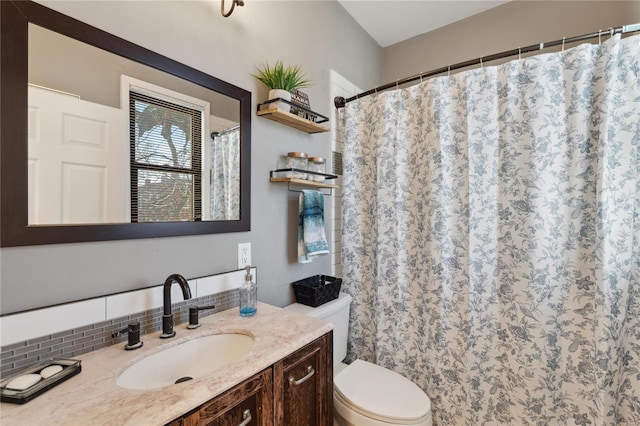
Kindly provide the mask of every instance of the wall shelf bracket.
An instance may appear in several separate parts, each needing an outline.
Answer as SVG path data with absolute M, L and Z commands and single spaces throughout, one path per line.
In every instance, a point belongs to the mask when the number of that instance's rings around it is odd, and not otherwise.
M 314 175 L 323 176 L 327 180 L 337 179 L 337 175 L 323 173 L 293 168 L 284 168 L 270 171 L 270 182 L 283 183 L 288 183 L 288 190 L 292 192 L 299 192 L 303 189 L 307 189 L 311 188 L 320 190 L 325 195 L 332 195 L 333 188 L 338 188 L 337 185 L 328 183 L 309 180 L 296 177 L 288 177 L 286 176 L 295 173 L 303 173 L 309 175 Z M 323 191 L 324 189 L 328 189 L 328 193 Z

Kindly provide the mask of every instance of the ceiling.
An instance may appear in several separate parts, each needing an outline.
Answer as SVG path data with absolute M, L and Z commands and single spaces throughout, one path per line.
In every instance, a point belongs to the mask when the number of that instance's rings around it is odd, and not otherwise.
M 414 0 L 410 1 L 402 0 L 338 0 L 346 10 L 383 48 L 399 42 L 430 31 L 508 2 L 508 0 Z

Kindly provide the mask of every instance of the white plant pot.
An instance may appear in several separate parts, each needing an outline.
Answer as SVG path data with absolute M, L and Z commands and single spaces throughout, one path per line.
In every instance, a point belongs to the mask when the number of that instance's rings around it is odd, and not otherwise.
M 291 93 L 285 90 L 281 89 L 271 89 L 269 92 L 269 100 L 279 98 L 289 101 L 291 100 Z M 290 106 L 288 103 L 277 101 L 269 104 L 269 109 L 273 108 L 277 108 L 286 112 L 290 112 Z

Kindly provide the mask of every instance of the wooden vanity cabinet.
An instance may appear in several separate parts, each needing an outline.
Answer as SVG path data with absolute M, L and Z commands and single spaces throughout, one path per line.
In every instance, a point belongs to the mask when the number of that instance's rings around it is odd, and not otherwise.
M 332 424 L 333 400 L 332 331 L 273 365 L 274 383 L 274 397 L 276 402 L 274 408 L 274 415 L 275 425 L 297 426 L 327 426 Z
M 183 418 L 181 426 L 237 426 L 272 425 L 273 413 L 273 400 L 272 369 L 269 368 L 238 385 L 221 395 L 206 403 L 193 413 Z
M 332 333 L 329 332 L 279 361 L 269 368 L 248 379 L 203 405 L 194 411 L 172 422 L 167 426 L 271 426 L 332 426 L 333 398 Z

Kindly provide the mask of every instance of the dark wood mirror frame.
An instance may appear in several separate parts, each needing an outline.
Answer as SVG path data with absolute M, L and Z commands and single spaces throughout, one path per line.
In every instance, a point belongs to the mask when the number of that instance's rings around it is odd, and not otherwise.
M 0 247 L 147 238 L 250 231 L 251 131 L 251 93 L 245 90 L 72 18 L 31 1 L 0 1 L 1 41 L 0 78 L 0 223 Z M 28 143 L 27 129 L 28 45 L 28 23 L 32 23 L 96 47 L 157 69 L 236 99 L 240 102 L 241 147 L 240 152 L 240 220 L 232 221 L 172 222 L 161 223 L 74 225 L 28 225 L 28 165 L 27 161 Z

